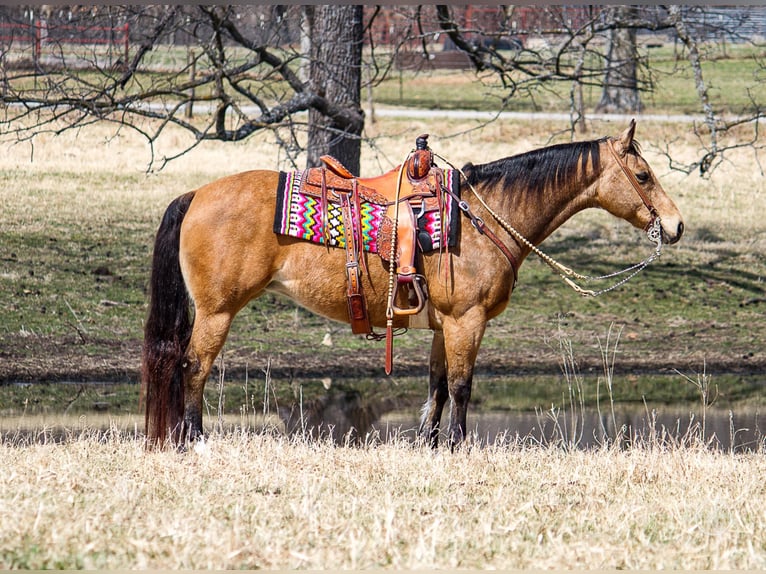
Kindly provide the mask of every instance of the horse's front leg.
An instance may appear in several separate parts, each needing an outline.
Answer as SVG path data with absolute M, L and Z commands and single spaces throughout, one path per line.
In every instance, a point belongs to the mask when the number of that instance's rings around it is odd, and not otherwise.
M 438 447 L 438 438 L 440 430 L 440 423 L 444 406 L 449 396 L 448 391 L 445 352 L 444 335 L 442 331 L 434 331 L 431 349 L 429 371 L 429 392 L 427 400 L 423 407 L 420 429 L 420 437 L 434 448 Z
M 448 433 L 448 442 L 452 450 L 462 442 L 467 436 L 466 416 L 471 395 L 473 371 L 479 348 L 486 325 L 486 316 L 482 308 L 474 308 L 457 319 L 448 317 L 444 319 L 444 339 L 447 373 L 447 385 L 450 401 L 450 417 Z

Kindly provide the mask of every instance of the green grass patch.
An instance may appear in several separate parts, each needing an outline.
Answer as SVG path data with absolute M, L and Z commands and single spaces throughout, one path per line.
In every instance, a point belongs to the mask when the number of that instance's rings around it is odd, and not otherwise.
M 570 107 L 570 82 L 546 82 L 511 95 L 491 73 L 478 74 L 469 70 L 435 70 L 420 72 L 396 70 L 373 90 L 373 98 L 376 103 L 389 105 L 433 109 L 473 109 L 485 111 L 499 111 L 507 98 L 506 109 L 510 111 L 568 112 Z M 718 113 L 738 113 L 753 107 L 753 102 L 764 105 L 758 83 L 763 77 L 763 48 L 746 45 L 731 45 L 723 54 L 718 46 L 703 46 L 703 76 L 712 105 Z M 701 105 L 694 81 L 692 71 L 685 54 L 671 44 L 658 48 L 639 50 L 646 66 L 639 81 L 643 89 L 641 97 L 645 113 L 701 113 Z M 582 91 L 586 111 L 595 109 L 601 97 L 601 87 L 586 83 Z M 564 63 L 570 70 L 575 62 Z M 518 75 L 514 80 L 521 82 L 525 79 Z

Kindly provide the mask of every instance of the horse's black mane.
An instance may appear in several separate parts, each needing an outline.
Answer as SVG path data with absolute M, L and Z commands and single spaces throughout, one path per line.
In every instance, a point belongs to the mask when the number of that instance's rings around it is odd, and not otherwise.
M 559 186 L 578 176 L 583 177 L 590 159 L 597 175 L 601 170 L 599 146 L 605 139 L 553 145 L 480 165 L 468 164 L 463 168 L 469 183 L 475 185 L 481 183 L 493 185 L 503 181 L 504 186 L 516 189 L 524 189 L 531 193 L 542 193 L 546 188 Z M 634 139 L 630 152 L 639 153 L 638 143 Z

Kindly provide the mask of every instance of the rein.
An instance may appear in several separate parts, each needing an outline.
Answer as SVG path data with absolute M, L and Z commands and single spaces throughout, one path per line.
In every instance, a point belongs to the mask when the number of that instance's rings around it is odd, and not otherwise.
M 607 144 L 612 154 L 652 216 L 645 230 L 649 239 L 656 244 L 654 253 L 642 261 L 629 267 L 609 274 L 598 276 L 591 276 L 580 274 L 549 256 L 527 239 L 489 206 L 476 190 L 462 170 L 437 153 L 431 152 L 460 174 L 475 197 L 500 225 L 516 240 L 527 247 L 560 276 L 575 292 L 588 297 L 595 297 L 616 289 L 631 279 L 661 255 L 662 241 L 661 219 L 656 209 L 643 191 L 634 175 L 613 148 L 612 139 Z M 472 213 L 466 202 L 461 200 L 459 204 L 460 209 L 466 214 L 480 233 L 489 232 L 488 236 L 509 259 L 514 270 L 514 276 L 517 269 L 515 259 L 504 244 L 485 227 L 483 221 Z M 632 273 L 609 287 L 594 291 L 579 286 L 574 280 L 589 282 L 609 279 L 631 272 Z

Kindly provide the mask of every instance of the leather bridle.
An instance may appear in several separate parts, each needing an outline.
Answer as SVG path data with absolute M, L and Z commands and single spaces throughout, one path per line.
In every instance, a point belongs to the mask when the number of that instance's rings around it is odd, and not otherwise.
M 612 138 L 606 141 L 611 152 L 643 202 L 651 214 L 651 218 L 645 229 L 647 235 L 656 245 L 655 252 L 641 262 L 616 272 L 594 277 L 580 274 L 556 261 L 528 240 L 487 204 L 462 171 L 436 152 L 431 152 L 458 172 L 473 194 L 481 204 L 516 242 L 527 247 L 562 277 L 565 282 L 577 292 L 586 296 L 597 296 L 615 289 L 629 280 L 653 261 L 660 256 L 662 244 L 662 236 L 661 219 L 658 212 L 644 192 L 635 176 L 612 147 Z M 501 240 L 485 226 L 483 221 L 472 213 L 467 203 L 453 195 L 463 213 L 470 218 L 475 228 L 490 239 L 508 259 L 514 273 L 514 286 L 517 278 L 518 263 L 513 255 Z M 626 277 L 609 287 L 596 291 L 584 289 L 575 283 L 573 279 L 589 281 L 607 279 L 628 273 Z M 451 194 L 449 190 L 443 187 L 444 191 Z
M 655 226 L 655 221 L 660 218 L 657 210 L 653 205 L 639 183 L 632 170 L 628 167 L 626 162 L 620 157 L 619 153 L 615 150 L 614 145 L 615 140 L 611 138 L 607 140 L 607 146 L 617 163 L 621 168 L 646 207 L 649 211 L 651 216 L 650 220 L 643 230 L 648 231 Z

